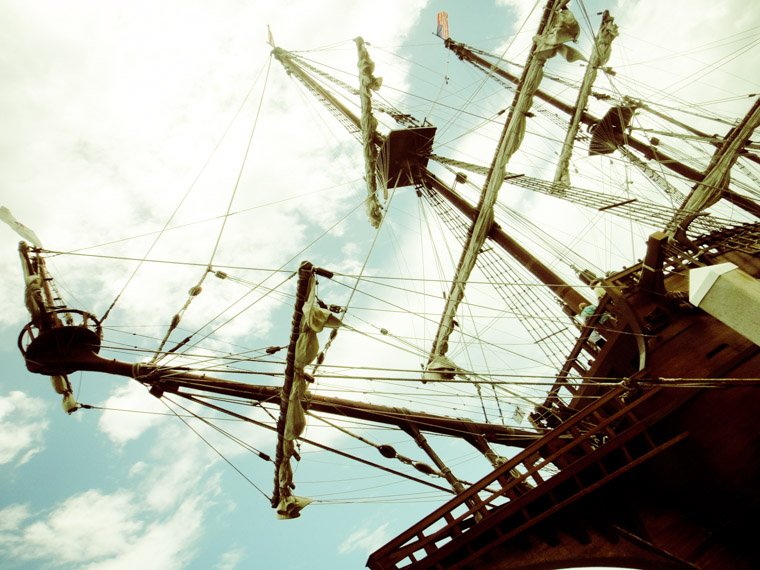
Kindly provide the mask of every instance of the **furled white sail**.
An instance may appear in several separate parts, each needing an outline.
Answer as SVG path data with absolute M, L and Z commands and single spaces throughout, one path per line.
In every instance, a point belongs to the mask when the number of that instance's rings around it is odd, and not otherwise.
M 760 100 L 759 98 L 744 119 L 728 136 L 726 144 L 717 152 L 702 181 L 697 183 L 687 199 L 677 217 L 681 219 L 692 213 L 701 211 L 717 202 L 723 191 L 727 188 L 730 181 L 730 171 L 752 135 L 760 125 Z
M 558 54 L 563 56 L 568 62 L 585 61 L 585 57 L 579 52 L 570 46 L 566 45 L 566 41 L 576 41 L 580 32 L 580 27 L 576 19 L 570 10 L 565 8 L 555 13 L 553 23 L 547 32 L 534 36 L 534 41 L 536 48 L 534 56 L 544 61 Z
M 431 357 L 447 354 L 448 346 L 448 339 L 453 329 L 453 323 L 458 307 L 464 296 L 465 286 L 476 263 L 477 257 L 485 241 L 494 219 L 493 209 L 503 182 L 506 166 L 510 158 L 521 145 L 525 133 L 526 117 L 533 103 L 533 99 L 543 77 L 543 68 L 547 59 L 558 53 L 561 43 L 576 39 L 580 28 L 569 10 L 555 8 L 543 32 L 534 37 L 534 49 L 522 82 L 503 132 L 492 166 L 492 171 L 481 197 L 477 216 L 462 255 L 443 314 Z
M 3 205 L 0 209 L 0 219 L 4 222 L 22 237 L 33 245 L 40 248 L 42 247 L 41 242 L 34 231 L 17 221 L 8 208 Z
M 610 58 L 612 42 L 619 34 L 617 26 L 607 12 L 605 12 L 597 37 L 592 49 L 592 54 L 576 101 L 575 112 L 570 122 L 555 173 L 554 181 L 565 186 L 570 186 L 569 165 L 573 150 L 573 144 L 578 131 L 582 115 L 587 105 L 591 89 L 597 77 L 598 69 L 606 65 Z
M 363 38 L 357 36 L 355 40 L 357 46 L 358 56 L 359 81 L 360 85 L 359 91 L 362 111 L 361 118 L 361 125 L 365 162 L 365 178 L 367 185 L 366 209 L 371 225 L 375 228 L 379 227 L 382 217 L 382 209 L 377 196 L 377 185 L 375 173 L 378 152 L 375 142 L 377 134 L 377 120 L 372 114 L 371 91 L 378 91 L 382 83 L 382 78 L 378 78 L 373 75 L 376 66 L 370 57 Z
M 50 377 L 53 388 L 59 394 L 63 396 L 62 403 L 63 410 L 68 414 L 70 414 L 77 410 L 80 406 L 73 394 L 73 390 L 71 384 L 66 375 L 56 375 Z
M 325 328 L 338 328 L 341 324 L 340 320 L 328 310 L 316 305 L 315 278 L 312 273 L 309 281 L 307 298 L 304 304 L 299 336 L 295 348 L 295 370 L 289 397 L 284 431 L 282 436 L 283 458 L 279 466 L 278 477 L 280 500 L 276 509 L 279 518 L 296 518 L 299 514 L 300 509 L 310 503 L 309 499 L 294 496 L 291 491 L 293 474 L 290 460 L 295 450 L 295 441 L 304 432 L 306 421 L 303 403 L 308 389 L 304 368 L 315 359 L 319 352 L 319 343 L 317 335 Z

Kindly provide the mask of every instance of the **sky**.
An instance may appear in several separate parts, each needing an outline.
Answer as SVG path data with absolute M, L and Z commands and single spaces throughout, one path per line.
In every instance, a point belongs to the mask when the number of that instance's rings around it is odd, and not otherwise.
M 454 91 L 455 71 L 480 82 L 475 72 L 462 70 L 434 36 L 436 12 L 447 10 L 453 39 L 519 58 L 536 24 L 531 21 L 516 35 L 534 3 L 515 0 L 448 2 L 441 0 L 346 1 L 140 1 L 118 4 L 79 0 L 68 2 L 6 0 L 0 4 L 0 117 L 0 201 L 51 250 L 84 254 L 55 256 L 49 266 L 68 305 L 102 316 L 120 294 L 106 324 L 105 354 L 131 361 L 144 358 L 201 277 L 210 258 L 230 279 L 209 278 L 183 318 L 183 330 L 214 331 L 196 350 L 198 361 L 218 352 L 263 356 L 265 347 L 286 345 L 293 298 L 278 293 L 250 295 L 285 281 L 303 256 L 350 276 L 361 272 L 375 235 L 361 217 L 362 169 L 354 143 L 269 56 L 267 25 L 278 45 L 316 59 L 323 56 L 349 72 L 339 78 L 354 81 L 355 36 L 368 40 L 385 99 L 437 124 L 441 140 L 488 165 L 493 139 L 461 145 L 447 106 L 459 106 L 467 92 Z M 437 507 L 442 494 L 424 495 L 350 469 L 348 462 L 304 447 L 299 492 L 330 498 L 308 507 L 297 521 L 277 521 L 268 503 L 273 477 L 271 464 L 195 423 L 190 424 L 214 444 L 214 450 L 168 408 L 133 381 L 79 372 L 69 377 L 80 401 L 99 408 L 66 415 L 46 378 L 28 373 L 15 343 L 27 318 L 15 233 L 3 225 L 0 230 L 0 561 L 2 568 L 125 569 L 362 568 L 369 553 Z M 715 112 L 738 116 L 750 105 L 729 96 L 756 93 L 757 47 L 723 60 L 760 29 L 760 6 L 735 0 L 653 2 L 605 2 L 622 30 L 610 65 L 620 66 L 620 86 L 640 74 L 657 96 L 693 97 Z M 429 250 L 414 254 L 412 246 L 422 233 L 409 194 L 398 193 L 401 214 L 384 237 L 401 252 L 398 258 L 373 257 L 371 271 L 432 258 Z M 354 341 L 346 340 L 330 353 L 335 362 L 396 363 L 385 344 L 358 358 Z M 238 422 L 218 423 L 259 451 L 272 454 L 272 438 Z M 314 421 L 306 435 L 353 450 L 357 444 L 323 429 Z M 559 236 L 565 219 L 553 205 L 540 212 Z M 350 286 L 325 283 L 320 293 L 344 303 Z M 410 456 L 416 451 L 397 434 L 378 433 Z M 141 258 L 188 261 L 197 265 L 147 263 L 129 279 Z M 614 262 L 633 261 L 640 252 L 625 242 Z M 411 325 L 391 315 L 379 324 L 393 333 Z M 473 478 L 477 461 L 463 454 L 457 467 Z M 440 315 L 442 286 L 422 311 Z M 601 5 L 593 2 L 585 7 L 595 30 Z M 501 96 L 497 86 L 484 86 L 481 101 Z M 457 260 L 456 249 L 440 253 L 443 266 Z M 349 387 L 324 385 L 330 395 L 350 394 Z M 498 302 L 483 296 L 481 310 L 498 311 Z M 374 301 L 364 298 L 364 317 L 371 319 Z M 525 156 L 513 166 L 519 170 L 535 168 Z M 385 500 L 381 487 L 409 499 Z M 592 262 L 601 267 L 612 261 L 602 253 Z M 418 87 L 428 94 L 423 100 L 407 94 Z M 255 419 L 267 419 L 259 409 L 245 412 Z M 260 369 L 275 370 L 278 355 Z M 227 208 L 236 213 L 220 226 Z M 493 335 L 511 334 L 494 326 Z

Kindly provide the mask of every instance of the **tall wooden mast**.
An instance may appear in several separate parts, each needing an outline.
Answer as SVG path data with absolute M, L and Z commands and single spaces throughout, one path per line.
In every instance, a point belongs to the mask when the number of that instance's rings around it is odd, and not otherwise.
M 386 137 L 376 132 L 372 140 L 380 147 L 381 163 L 389 164 L 390 172 L 383 173 L 390 187 L 407 186 L 422 184 L 436 191 L 474 223 L 479 215 L 483 216 L 479 232 L 484 233 L 554 292 L 560 300 L 574 312 L 578 312 L 578 305 L 586 300 L 559 275 L 493 223 L 485 223 L 484 204 L 472 205 L 427 168 L 427 156 L 420 154 L 431 151 L 435 127 L 422 127 L 393 131 Z M 361 119 L 349 110 L 337 96 L 315 78 L 295 54 L 278 47 L 272 52 L 274 57 L 280 61 L 290 75 L 300 81 L 354 134 L 361 130 Z M 386 112 L 391 111 L 394 119 L 406 125 L 415 125 L 410 117 L 393 109 L 378 107 Z M 499 176 L 493 176 L 485 183 L 496 186 Z M 333 81 L 342 87 L 339 82 L 322 73 L 319 79 Z M 524 112 L 519 110 L 518 116 Z
M 448 349 L 448 340 L 453 330 L 453 325 L 459 305 L 464 297 L 465 287 L 475 266 L 478 254 L 484 243 L 494 222 L 494 206 L 504 179 L 505 167 L 510 157 L 519 147 L 524 135 L 526 117 L 532 104 L 534 92 L 537 88 L 543 74 L 542 69 L 547 58 L 547 47 L 534 43 L 531 50 L 515 95 L 475 212 L 472 225 L 469 231 L 451 287 L 431 352 L 431 361 L 438 357 L 445 355 Z M 561 29 L 563 24 L 562 16 L 568 13 L 560 11 L 567 2 L 563 1 L 548 2 L 544 11 L 537 37 L 542 37 L 550 28 Z M 521 257 L 520 262 L 525 264 L 529 271 L 544 274 L 544 266 L 538 260 L 526 259 Z M 574 312 L 578 312 L 578 306 L 571 301 L 570 305 Z M 557 293 L 565 289 L 552 289 Z M 561 279 L 554 284 L 563 284 Z
M 706 174 L 677 160 L 650 143 L 641 140 L 629 134 L 625 139 L 625 144 L 638 152 L 646 159 L 655 161 L 677 174 L 695 182 L 701 182 Z M 445 43 L 446 47 L 452 51 L 462 60 L 470 63 L 488 74 L 493 73 L 515 85 L 519 84 L 520 78 L 483 58 L 465 44 L 457 42 L 449 38 Z M 721 197 L 756 217 L 760 218 L 760 206 L 755 202 L 735 192 L 728 188 L 724 188 L 721 193 Z M 576 112 L 576 107 L 561 100 L 539 89 L 535 96 L 567 114 L 572 117 Z M 603 119 L 583 110 L 580 113 L 580 122 L 587 126 L 596 125 Z M 752 161 L 758 161 L 755 156 Z

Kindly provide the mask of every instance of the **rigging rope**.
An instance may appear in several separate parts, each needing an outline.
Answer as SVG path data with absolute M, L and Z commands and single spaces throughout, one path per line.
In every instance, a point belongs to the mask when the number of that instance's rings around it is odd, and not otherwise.
M 262 93 L 244 154 L 242 159 L 237 178 L 233 187 L 224 217 L 206 269 L 196 285 L 189 290 L 187 299 L 184 305 L 173 317 L 166 334 L 150 363 L 156 363 L 163 348 L 170 336 L 181 320 L 192 301 L 201 293 L 203 284 L 208 274 L 213 271 L 212 266 L 215 257 L 231 211 L 232 205 L 237 194 L 250 151 L 253 143 L 253 139 L 261 112 L 271 67 L 271 58 L 269 58 Z
M 160 398 L 166 407 L 205 443 L 223 460 L 229 465 L 260 493 L 267 499 L 271 501 L 271 498 L 249 478 L 223 454 L 194 428 L 190 425 L 188 421 L 167 404 L 164 398 Z M 196 414 L 190 411 L 186 408 L 168 398 L 165 399 L 184 410 L 188 414 L 200 420 L 209 425 L 207 421 Z
M 449 77 L 448 75 L 450 59 L 451 51 L 447 50 L 446 68 L 443 79 L 435 98 L 432 102 L 430 108 L 428 112 L 423 120 L 423 124 L 427 124 L 428 118 L 432 113 L 443 91 L 445 85 L 447 85 L 449 81 Z
M 426 463 L 420 462 L 400 454 L 389 444 L 377 444 L 336 424 L 325 419 L 310 412 L 306 412 L 310 416 L 316 418 L 325 423 L 333 428 L 377 449 L 383 456 L 389 459 L 396 459 L 402 463 L 413 467 L 425 475 L 434 476 L 442 478 L 445 476 L 440 472 L 434 469 Z
M 149 248 L 114 300 L 104 314 L 100 319 L 101 324 L 105 320 L 137 273 L 148 256 L 158 242 L 181 207 L 191 192 L 209 164 L 229 132 L 251 94 L 264 68 L 262 68 L 250 88 L 227 127 L 193 181 L 160 232 L 158 234 Z
M 361 458 L 331 447 L 303 437 L 298 437 L 299 441 L 353 460 L 364 464 L 413 481 L 417 482 L 444 492 L 451 493 L 450 490 L 435 484 Z M 276 431 L 275 427 L 266 425 L 247 417 L 204 401 L 197 396 L 203 396 L 184 393 L 178 393 L 176 394 L 192 401 L 253 424 L 265 427 L 270 430 Z
M 268 291 L 228 319 L 213 329 L 208 333 L 191 345 L 189 348 L 197 347 L 201 342 L 217 332 L 236 318 L 273 292 L 278 290 L 279 287 L 296 275 L 295 271 L 289 275 L 276 286 Z M 206 326 L 202 327 L 187 337 L 168 352 L 175 354 L 181 348 L 191 340 L 194 335 Z M 215 317 L 209 321 L 209 324 L 222 315 L 240 301 L 252 291 L 249 291 L 231 305 L 222 311 Z
M 176 346 L 169 352 L 175 352 L 185 344 L 196 334 L 212 323 L 250 294 L 259 288 L 274 274 L 278 272 L 285 271 L 284 268 L 298 258 L 307 250 L 323 237 L 329 233 L 359 208 L 363 206 L 363 200 L 319 236 L 282 264 L 279 269 L 271 270 L 267 270 L 270 274 L 230 305 L 215 316 Z M 268 289 L 266 293 L 255 300 L 243 309 L 218 326 L 208 334 L 193 344 L 188 348 L 193 348 L 246 311 L 270 294 L 275 293 L 280 294 L 279 289 L 282 285 L 297 274 L 291 270 L 287 278 L 272 288 Z
M 348 299 L 345 305 L 342 313 L 339 319 L 342 324 L 350 305 L 357 287 L 363 275 L 375 246 L 381 230 L 384 224 L 388 210 L 395 194 L 396 189 L 394 184 L 393 191 L 383 212 L 380 220 L 376 228 L 374 237 L 366 256 L 364 262 L 352 288 Z M 336 327 L 331 333 L 329 339 L 324 348 L 317 357 L 317 360 L 312 369 L 312 375 L 316 374 L 317 369 L 323 361 L 327 352 L 331 346 L 333 340 L 337 335 L 339 327 Z

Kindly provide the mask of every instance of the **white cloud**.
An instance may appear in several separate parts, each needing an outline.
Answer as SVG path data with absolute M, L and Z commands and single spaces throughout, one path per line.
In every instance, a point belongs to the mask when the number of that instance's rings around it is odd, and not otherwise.
M 53 511 L 46 520 L 35 522 L 24 529 L 23 542 L 28 558 L 56 558 L 66 562 L 81 562 L 122 554 L 134 541 L 143 528 L 143 523 L 137 518 L 139 508 L 132 493 L 122 490 L 110 495 L 105 495 L 96 490 L 90 490 L 70 498 Z
M 143 473 L 148 466 L 144 461 L 139 461 L 133 465 L 128 474 L 131 477 L 137 476 Z
M 238 567 L 238 566 L 245 557 L 245 551 L 239 547 L 224 553 L 214 568 L 217 570 L 233 570 Z
M 71 564 L 92 570 L 117 570 L 139 568 L 169 570 L 184 568 L 198 553 L 196 546 L 206 513 L 214 506 L 220 483 L 220 474 L 211 471 L 215 459 L 192 434 L 175 426 L 157 440 L 150 461 L 140 461 L 130 472 L 133 480 L 137 479 L 135 487 L 118 489 L 110 493 L 95 488 L 76 494 L 56 505 L 46 513 L 32 513 L 27 505 L 12 505 L 0 512 L 0 543 L 14 559 L 38 561 L 45 565 Z M 169 445 L 180 454 L 180 460 L 165 451 Z
M 102 570 L 116 570 L 137 568 L 168 570 L 183 568 L 197 553 L 194 544 L 200 535 L 205 512 L 210 506 L 205 486 L 201 486 L 201 491 L 189 497 L 164 517 L 155 517 L 140 500 L 140 495 L 123 489 L 107 495 L 97 490 L 90 490 L 67 499 L 43 519 L 20 528 L 20 523 L 30 517 L 26 506 L 15 505 L 0 511 L 0 515 L 7 516 L 0 531 L 0 541 L 15 558 L 22 560 L 36 560 L 54 565 L 70 563 L 82 568 Z
M 137 568 L 148 570 L 171 570 L 183 568 L 197 553 L 195 542 L 201 535 L 204 512 L 208 505 L 203 497 L 191 497 L 183 503 L 167 517 L 151 524 L 122 551 L 116 556 L 106 560 L 94 562 L 85 567 L 89 570 L 130 570 Z
M 17 466 L 25 463 L 35 454 L 44 449 L 44 436 L 50 422 L 44 416 L 47 410 L 47 406 L 43 400 L 31 397 L 20 391 L 12 391 L 6 396 L 0 396 L 0 465 L 12 462 L 21 454 Z
M 28 505 L 12 505 L 1 510 L 0 511 L 0 532 L 13 531 L 21 527 L 22 523 L 31 516 L 30 510 Z
M 359 550 L 359 551 L 372 552 L 387 542 L 390 538 L 390 534 L 388 530 L 389 523 L 386 523 L 381 526 L 374 529 L 367 527 L 358 530 L 349 536 L 338 548 L 339 554 L 347 554 Z
M 4 269 L 0 275 L 0 290 L 4 291 L 0 298 L 0 325 L 4 326 L 15 325 L 19 325 L 28 319 L 28 314 L 23 301 L 24 296 L 23 279 L 20 266 L 14 259 L 14 263 L 3 264 Z M 0 235 L 3 239 L 2 244 L 10 243 L 9 234 L 2 233 Z M 9 248 L 3 247 L 4 252 L 8 252 Z M 5 232 L 6 230 L 0 227 L 0 232 Z M 10 237 L 14 239 L 16 235 Z
M 97 427 L 108 436 L 114 443 L 122 445 L 129 441 L 139 438 L 144 432 L 166 420 L 166 416 L 158 415 L 168 413 L 168 409 L 153 396 L 139 383 L 132 381 L 115 390 L 112 396 L 102 403 L 102 407 L 115 409 L 103 411 Z M 148 413 L 127 413 L 117 410 L 137 410 Z
M 170 511 L 185 502 L 186 497 L 193 496 L 196 488 L 205 486 L 216 487 L 219 478 L 209 474 L 209 468 L 215 463 L 215 457 L 204 451 L 200 442 L 195 435 L 187 431 L 176 434 L 176 430 L 170 430 L 176 436 L 165 440 L 162 449 L 172 440 L 172 452 L 178 455 L 171 461 L 153 468 L 150 473 L 150 478 L 144 480 L 144 500 L 147 506 L 158 512 Z M 203 457 L 205 461 L 199 462 L 198 457 Z

